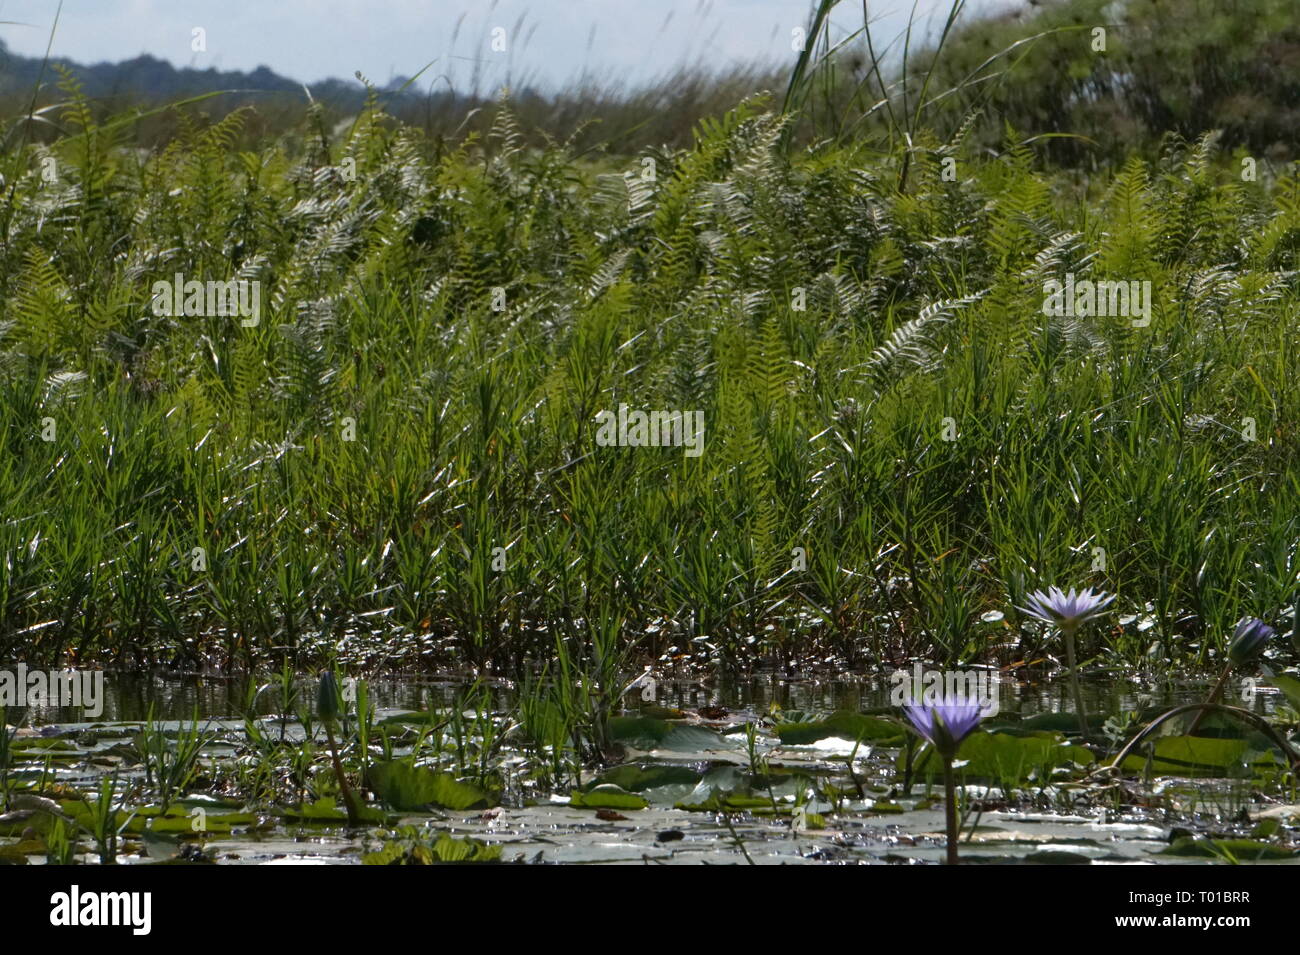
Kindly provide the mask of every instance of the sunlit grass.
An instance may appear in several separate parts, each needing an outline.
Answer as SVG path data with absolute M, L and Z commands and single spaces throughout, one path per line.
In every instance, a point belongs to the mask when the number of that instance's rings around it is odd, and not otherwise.
M 1172 145 L 1156 168 L 1133 161 L 1084 205 L 1014 137 L 994 156 L 932 137 L 913 101 L 894 137 L 789 148 L 787 116 L 761 98 L 700 124 L 693 148 L 590 162 L 569 145 L 531 148 L 509 103 L 494 109 L 489 134 L 451 149 L 370 109 L 349 128 L 329 131 L 314 107 L 294 134 L 254 152 L 236 148 L 242 116 L 186 127 L 168 148 L 148 156 L 119 147 L 123 126 L 98 122 L 66 78 L 65 137 L 51 145 L 10 143 L 0 226 L 0 621 L 29 660 L 248 664 L 259 660 L 485 668 L 521 675 L 572 667 L 590 700 L 553 702 L 562 712 L 597 711 L 624 671 L 667 658 L 727 664 L 1031 661 L 1050 651 L 1010 609 L 1035 587 L 1068 580 L 1118 593 L 1116 624 L 1080 635 L 1078 664 L 1209 663 L 1242 615 L 1273 619 L 1296 598 L 1295 346 L 1297 181 L 1242 182 L 1205 141 Z M 1153 283 L 1152 322 L 1044 316 L 1043 283 L 1070 273 Z M 595 413 L 620 406 L 703 412 L 704 452 L 597 445 Z M 260 321 L 154 314 L 151 287 L 179 272 L 200 280 L 262 282 Z M 584 745 L 601 747 L 597 718 Z

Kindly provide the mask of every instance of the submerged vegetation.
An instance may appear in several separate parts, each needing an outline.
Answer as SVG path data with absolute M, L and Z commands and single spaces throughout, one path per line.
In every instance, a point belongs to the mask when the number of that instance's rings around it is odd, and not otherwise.
M 128 117 L 101 117 L 65 72 L 56 139 L 36 142 L 23 115 L 0 131 L 0 620 L 8 657 L 32 665 L 236 672 L 250 681 L 242 713 L 0 729 L 1 860 L 213 859 L 222 836 L 277 841 L 314 828 L 348 833 L 339 851 L 384 864 L 502 860 L 501 813 L 518 820 L 508 839 L 548 855 L 526 831 L 557 810 L 632 830 L 655 858 L 672 858 L 692 819 L 709 818 L 709 839 L 752 863 L 761 840 L 827 831 L 824 859 L 956 859 L 989 818 L 1111 819 L 1142 845 L 1077 853 L 1075 861 L 1165 853 L 1232 860 L 1292 857 L 1296 849 L 1297 601 L 1300 596 L 1300 391 L 1300 174 L 1219 150 L 1213 130 L 1091 177 L 1046 162 L 1047 141 L 1004 122 L 990 147 L 983 101 L 940 136 L 929 67 L 860 107 L 883 124 L 793 132 L 835 103 L 835 51 L 824 42 L 800 58 L 789 87 L 700 120 L 690 147 L 594 152 L 562 138 L 532 138 L 505 97 L 485 130 L 452 142 L 386 116 L 375 94 L 350 122 L 334 126 L 317 103 L 290 134 L 242 149 L 243 110 L 211 123 L 178 109 L 176 137 L 153 152 L 127 147 Z M 761 711 L 669 699 L 665 681 L 701 673 L 884 672 L 922 660 L 1042 682 L 1063 660 L 1073 712 L 998 714 L 928 697 L 899 706 Z M 1214 688 L 1089 711 L 1083 687 L 1100 673 L 1143 679 L 1218 673 Z M 454 671 L 452 699 L 381 713 L 362 675 Z

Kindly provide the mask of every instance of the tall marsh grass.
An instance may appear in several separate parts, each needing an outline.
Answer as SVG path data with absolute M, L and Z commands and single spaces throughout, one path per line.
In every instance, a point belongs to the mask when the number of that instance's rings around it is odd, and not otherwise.
M 451 147 L 383 115 L 376 99 L 350 126 L 332 130 L 313 106 L 292 136 L 238 149 L 243 112 L 209 125 L 178 115 L 178 136 L 154 153 L 123 147 L 124 125 L 99 122 L 68 76 L 61 139 L 36 145 L 10 136 L 0 164 L 0 628 L 25 660 L 247 664 L 268 659 L 487 667 L 524 674 L 556 659 L 581 661 L 591 692 L 609 692 L 633 660 L 686 659 L 727 663 L 1026 660 L 1040 648 L 1011 610 L 1029 588 L 1060 581 L 1104 586 L 1130 614 L 1080 653 L 1203 664 L 1242 614 L 1272 615 L 1295 600 L 1298 559 L 1296 350 L 1300 183 L 1293 174 L 1244 183 L 1213 141 L 1171 141 L 1157 164 L 1133 160 L 1081 198 L 1015 135 L 992 153 L 924 130 L 925 80 L 889 136 L 834 136 L 793 148 L 785 133 L 806 98 L 797 82 L 784 106 L 758 96 L 698 125 L 692 147 L 593 162 L 571 143 L 530 147 L 509 101 L 495 107 L 489 131 Z M 1044 316 L 1044 284 L 1066 275 L 1153 283 L 1152 321 Z M 620 407 L 703 411 L 705 451 L 598 445 L 594 415 Z M 155 315 L 151 287 L 179 272 L 194 280 L 261 282 L 261 320 Z M 540 710 L 527 720 L 540 740 L 563 724 Z

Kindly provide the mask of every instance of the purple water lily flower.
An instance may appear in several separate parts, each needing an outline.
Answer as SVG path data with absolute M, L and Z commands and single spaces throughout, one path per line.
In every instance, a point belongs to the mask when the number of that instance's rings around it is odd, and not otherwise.
M 1115 600 L 1114 596 L 1088 588 L 1078 591 L 1071 587 L 1068 593 L 1055 586 L 1045 591 L 1035 591 L 1026 598 L 1028 606 L 1018 609 L 1030 616 L 1063 629 L 1072 631 L 1089 619 L 1100 614 Z
M 936 702 L 915 701 L 903 705 L 904 713 L 919 735 L 931 743 L 942 761 L 945 791 L 945 809 L 947 840 L 947 864 L 958 864 L 958 847 L 960 824 L 953 762 L 960 744 L 975 730 L 987 713 L 981 705 L 959 697 L 947 696 Z
M 936 703 L 910 703 L 903 706 L 904 713 L 920 735 L 934 745 L 941 755 L 950 758 L 955 754 L 962 741 L 973 732 L 985 716 L 984 708 L 975 703 L 946 699 Z
M 1056 627 L 1064 637 L 1071 688 L 1079 721 L 1081 734 L 1086 736 L 1088 731 L 1087 717 L 1079 684 L 1075 651 L 1075 634 L 1084 622 L 1102 613 L 1115 600 L 1114 596 L 1088 587 L 1078 592 L 1072 587 L 1068 593 L 1055 586 L 1045 591 L 1035 591 L 1026 597 L 1027 606 L 1020 609 L 1023 613 Z
M 1199 710 L 1185 735 L 1195 736 L 1208 712 L 1208 707 L 1219 702 L 1225 687 L 1234 669 L 1248 663 L 1262 652 L 1267 641 L 1276 634 L 1276 630 L 1255 617 L 1246 617 L 1239 622 L 1226 651 L 1227 662 L 1218 680 L 1212 688 L 1205 702 L 1205 708 Z
M 1256 617 L 1248 617 L 1239 622 L 1227 651 L 1228 657 L 1232 664 L 1239 666 L 1250 660 L 1259 654 L 1268 640 L 1275 635 L 1276 631 Z

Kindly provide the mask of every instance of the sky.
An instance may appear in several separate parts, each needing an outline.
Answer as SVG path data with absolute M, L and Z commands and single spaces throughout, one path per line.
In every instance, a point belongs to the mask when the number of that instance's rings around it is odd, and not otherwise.
M 452 84 L 459 92 L 470 89 L 477 68 L 480 91 L 507 85 L 557 89 L 584 75 L 634 85 L 661 77 L 685 62 L 724 66 L 739 62 L 793 63 L 792 30 L 808 25 L 810 0 L 64 0 L 52 48 L 53 55 L 82 63 L 125 60 L 145 52 L 181 67 L 251 70 L 264 64 L 279 74 L 307 83 L 331 77 L 349 79 L 359 70 L 379 86 L 433 64 L 421 78 L 420 86 Z M 43 55 L 59 0 L 0 0 L 0 37 L 15 54 Z M 912 0 L 869 0 L 874 40 L 894 38 L 906 27 Z M 862 0 L 843 0 L 832 19 L 840 32 L 861 24 Z M 916 0 L 918 22 L 942 22 L 952 0 Z M 968 0 L 971 11 L 1006 5 L 1013 0 Z

